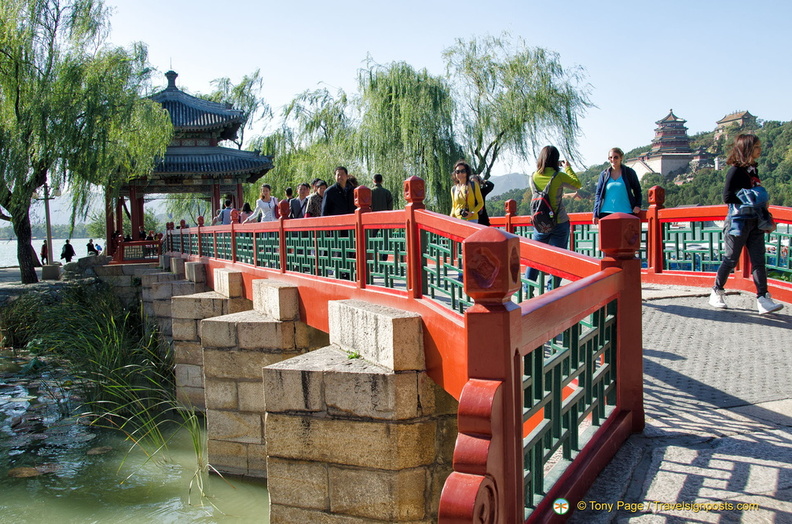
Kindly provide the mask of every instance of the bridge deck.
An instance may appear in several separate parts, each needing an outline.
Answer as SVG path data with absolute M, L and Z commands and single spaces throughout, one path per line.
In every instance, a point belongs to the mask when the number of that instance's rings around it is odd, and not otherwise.
M 668 517 L 668 522 L 792 522 L 792 391 L 789 386 L 792 373 L 792 308 L 789 304 L 776 315 L 757 315 L 754 296 L 745 292 L 726 296 L 730 309 L 721 312 L 707 306 L 708 289 L 645 286 L 644 290 L 643 321 L 646 427 L 644 433 L 631 436 L 583 499 L 589 509 L 575 513 L 569 523 L 596 523 L 640 521 L 650 512 Z M 720 511 L 660 510 L 649 501 L 672 503 L 691 501 L 734 504 L 735 509 Z M 644 503 L 643 511 L 616 510 L 617 502 Z M 615 504 L 612 509 L 591 510 L 591 501 Z M 739 503 L 758 503 L 759 509 L 736 509 Z

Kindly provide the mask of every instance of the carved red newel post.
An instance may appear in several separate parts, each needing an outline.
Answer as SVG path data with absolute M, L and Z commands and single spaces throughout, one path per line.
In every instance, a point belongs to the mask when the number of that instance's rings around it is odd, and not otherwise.
M 663 188 L 659 186 L 653 186 L 648 193 L 649 207 L 646 212 L 647 220 L 647 268 L 649 273 L 662 273 L 663 269 L 663 234 L 662 225 L 659 218 L 659 211 L 664 208 L 665 196 L 665 192 Z
M 639 218 L 625 213 L 615 213 L 600 220 L 600 249 L 605 255 L 601 262 L 601 268 L 618 267 L 622 268 L 623 284 L 623 292 L 618 301 L 617 352 L 617 408 L 632 413 L 632 432 L 641 432 L 644 428 L 642 338 L 642 308 L 640 260 L 635 256 L 640 246 L 641 236 L 641 224 Z
M 278 203 L 278 210 L 279 216 L 278 220 L 279 236 L 279 263 L 280 267 L 279 270 L 282 274 L 286 272 L 287 264 L 287 258 L 286 237 L 284 225 L 285 220 L 289 218 L 290 212 L 290 202 L 284 199 Z
M 409 298 L 418 298 L 422 297 L 421 274 L 421 251 L 420 234 L 416 219 L 416 211 L 425 209 L 424 201 L 425 195 L 425 181 L 418 176 L 412 176 L 404 181 L 403 187 L 406 204 L 405 208 L 406 214 L 406 249 L 408 261 L 407 287 Z
M 366 237 L 361 214 L 371 212 L 371 208 L 372 194 L 371 189 L 364 185 L 354 188 L 355 212 L 355 235 L 356 251 L 357 283 L 359 289 L 365 287 L 367 270 Z
M 441 496 L 439 511 L 439 523 L 522 523 L 524 511 L 521 424 L 521 363 L 518 349 L 521 309 L 509 299 L 520 287 L 519 238 L 511 234 L 494 228 L 485 228 L 471 235 L 463 244 L 465 290 L 476 302 L 465 313 L 468 380 L 460 396 L 458 419 L 458 436 L 454 450 L 453 471 L 446 481 Z
M 514 199 L 509 199 L 504 203 L 505 209 L 505 230 L 510 233 L 514 233 L 513 217 L 517 215 L 517 203 Z

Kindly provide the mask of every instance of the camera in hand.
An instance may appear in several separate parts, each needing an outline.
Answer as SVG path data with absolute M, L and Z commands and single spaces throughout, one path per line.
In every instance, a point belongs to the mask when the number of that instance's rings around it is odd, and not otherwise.
M 469 209 L 463 209 L 460 211 L 460 215 L 463 217 L 467 217 L 470 214 L 468 210 Z

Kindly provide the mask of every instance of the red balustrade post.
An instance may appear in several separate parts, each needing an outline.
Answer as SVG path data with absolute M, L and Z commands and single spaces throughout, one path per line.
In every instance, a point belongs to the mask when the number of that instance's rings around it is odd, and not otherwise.
M 453 471 L 446 481 L 441 496 L 439 511 L 439 523 L 485 522 L 494 524 L 522 522 L 524 513 L 522 428 L 522 363 L 518 348 L 521 326 L 521 309 L 509 299 L 520 287 L 519 239 L 515 235 L 493 228 L 485 228 L 476 232 L 463 242 L 464 284 L 466 293 L 473 298 L 475 304 L 465 312 L 465 338 L 462 348 L 467 354 L 469 380 L 463 388 L 458 411 L 458 436 L 454 450 Z
M 278 221 L 279 227 L 279 258 L 280 272 L 285 274 L 287 266 L 287 245 L 284 224 L 285 220 L 290 216 L 290 203 L 286 200 L 281 200 L 278 205 L 279 217 Z
M 640 259 L 635 257 L 641 242 L 641 220 L 633 215 L 622 213 L 615 213 L 600 220 L 600 250 L 606 255 L 601 261 L 601 268 L 618 267 L 622 270 L 622 289 L 617 305 L 616 367 L 617 373 L 617 410 L 632 412 L 632 432 L 640 432 L 644 429 L 642 335 L 642 312 Z
M 417 224 L 415 211 L 425 209 L 424 201 L 425 195 L 425 181 L 417 176 L 412 176 L 405 180 L 403 185 L 406 204 L 405 208 L 406 220 L 405 228 L 406 234 L 407 280 L 407 291 L 410 298 L 421 298 L 422 294 L 421 245 L 420 232 Z
M 239 220 L 239 211 L 236 209 L 232 209 L 231 214 L 231 261 L 235 264 L 237 260 L 236 251 L 236 244 L 235 225 Z
M 505 230 L 510 233 L 514 233 L 513 217 L 517 215 L 517 203 L 514 199 L 509 199 L 504 203 L 505 207 Z
M 205 221 L 203 216 L 198 216 L 197 219 L 197 246 L 198 256 L 201 257 L 203 253 L 202 246 L 202 242 L 201 229 L 204 225 Z M 182 230 L 185 228 L 182 226 Z M 184 223 L 184 220 L 181 221 Z
M 366 238 L 362 218 L 363 213 L 371 212 L 371 208 L 372 194 L 371 189 L 364 185 L 355 188 L 354 193 L 354 198 L 356 207 L 355 214 L 355 231 L 357 278 L 357 282 L 358 288 L 364 288 L 366 284 L 367 266 Z
M 662 224 L 659 215 L 660 210 L 664 208 L 665 196 L 665 192 L 663 188 L 659 186 L 653 186 L 648 193 L 649 207 L 646 212 L 647 222 L 647 269 L 649 273 L 662 273 L 664 265 L 664 252 Z

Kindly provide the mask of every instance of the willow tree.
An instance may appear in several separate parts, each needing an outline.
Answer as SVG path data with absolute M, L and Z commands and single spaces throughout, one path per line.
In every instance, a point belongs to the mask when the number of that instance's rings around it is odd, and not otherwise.
M 468 40 L 458 39 L 455 45 L 444 52 L 444 58 L 457 105 L 458 134 L 474 171 L 488 178 L 495 163 L 507 152 L 526 161 L 535 156 L 538 148 L 549 142 L 557 146 L 571 161 L 577 154 L 576 140 L 579 134 L 579 119 L 592 104 L 588 97 L 590 88 L 584 81 L 582 67 L 563 68 L 557 53 L 541 48 L 530 48 L 521 39 L 513 43 L 508 34 L 498 37 L 487 37 Z
M 301 93 L 283 108 L 281 127 L 273 133 L 254 142 L 253 146 L 269 155 L 273 155 L 275 167 L 266 177 L 278 196 L 286 186 L 296 187 L 301 182 L 309 182 L 315 178 L 322 178 L 332 184 L 334 167 L 345 164 L 353 175 L 358 166 L 354 156 L 353 143 L 357 127 L 353 117 L 354 111 L 345 92 L 340 89 L 335 96 L 325 88 Z M 246 198 L 258 198 L 258 188 L 251 187 L 246 190 Z
M 216 102 L 228 103 L 236 109 L 244 111 L 245 121 L 238 131 L 238 137 L 233 142 L 237 145 L 238 149 L 242 149 L 246 130 L 250 129 L 254 124 L 264 118 L 268 119 L 272 117 L 272 109 L 261 95 L 263 88 L 263 82 L 259 68 L 250 75 L 245 75 L 239 83 L 235 84 L 231 82 L 230 78 L 225 77 L 212 80 L 211 85 L 216 89 L 211 93 L 201 97 Z
M 32 194 L 46 183 L 54 187 L 68 186 L 75 196 L 75 209 L 86 207 L 88 190 L 95 184 L 116 189 L 124 177 L 148 175 L 157 155 L 164 153 L 172 131 L 167 113 L 157 104 L 139 97 L 148 77 L 145 48 L 139 45 L 130 50 L 104 46 L 108 14 L 101 0 L 4 0 L 0 5 L 0 209 L 0 218 L 11 222 L 18 240 L 18 256 L 23 284 L 36 282 L 31 239 L 30 208 Z
M 442 79 L 431 75 L 425 69 L 417 71 L 407 63 L 397 62 L 386 66 L 374 65 L 361 71 L 358 78 L 361 97 L 361 121 L 358 144 L 360 155 L 371 173 L 381 172 L 398 201 L 403 180 L 414 174 L 422 177 L 427 183 L 427 205 L 436 211 L 446 213 L 450 211 L 450 173 L 453 163 L 461 156 L 461 149 L 454 140 L 453 125 L 454 105 L 449 87 Z

